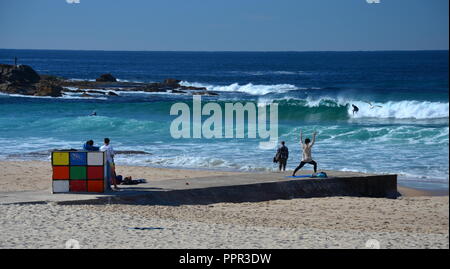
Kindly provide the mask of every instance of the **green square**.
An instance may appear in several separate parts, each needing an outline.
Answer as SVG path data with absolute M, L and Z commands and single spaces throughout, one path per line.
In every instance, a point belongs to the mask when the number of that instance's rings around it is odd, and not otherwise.
M 87 178 L 87 170 L 85 166 L 71 166 L 70 169 L 70 179 L 86 180 Z

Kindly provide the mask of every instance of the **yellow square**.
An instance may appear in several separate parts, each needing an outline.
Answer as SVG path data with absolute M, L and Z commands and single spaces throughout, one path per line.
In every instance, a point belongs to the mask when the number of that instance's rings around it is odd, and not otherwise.
M 69 153 L 67 152 L 53 152 L 53 165 L 69 165 Z

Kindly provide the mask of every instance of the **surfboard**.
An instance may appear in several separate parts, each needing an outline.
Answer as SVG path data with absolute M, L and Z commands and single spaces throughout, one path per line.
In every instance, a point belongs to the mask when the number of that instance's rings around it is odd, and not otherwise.
M 286 176 L 286 178 L 309 178 L 313 176 L 311 175 L 300 175 L 296 176 Z

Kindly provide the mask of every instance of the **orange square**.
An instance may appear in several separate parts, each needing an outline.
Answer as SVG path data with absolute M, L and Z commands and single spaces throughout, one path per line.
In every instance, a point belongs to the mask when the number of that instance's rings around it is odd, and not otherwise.
M 68 180 L 70 177 L 70 171 L 68 166 L 53 166 L 53 179 L 56 180 Z
M 87 183 L 87 188 L 88 192 L 97 192 L 101 193 L 104 192 L 104 184 L 103 180 L 88 180 Z

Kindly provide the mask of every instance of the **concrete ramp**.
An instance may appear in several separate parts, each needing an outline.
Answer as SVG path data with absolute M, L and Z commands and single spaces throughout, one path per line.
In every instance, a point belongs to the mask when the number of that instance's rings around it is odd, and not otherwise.
M 134 189 L 134 193 L 130 193 L 126 196 L 126 192 L 108 197 L 99 198 L 96 202 L 101 203 L 126 203 L 156 205 L 209 204 L 213 203 L 230 202 L 236 203 L 243 202 L 255 202 L 284 199 L 341 196 L 369 197 L 382 198 L 389 198 L 396 199 L 399 195 L 397 188 L 397 175 L 373 175 L 329 178 L 323 179 L 312 178 L 298 179 L 286 179 L 284 176 L 274 181 L 267 181 L 267 177 L 263 176 L 251 183 L 246 182 L 259 176 L 253 175 L 245 180 L 242 177 L 226 176 L 211 178 L 197 178 L 188 180 L 189 185 L 186 185 L 186 180 L 172 180 L 172 184 L 177 185 L 182 184 L 183 187 L 177 188 L 158 188 L 142 192 L 137 189 L 141 187 L 127 188 L 128 190 Z M 72 204 L 75 202 L 67 202 Z
M 90 194 L 86 193 L 74 194 L 53 194 L 49 192 L 25 192 L 7 193 L 7 195 L 0 195 L 0 203 L 22 203 L 55 202 L 59 204 L 98 204 L 113 203 L 159 205 L 207 204 L 225 202 L 256 202 L 283 199 L 340 196 L 390 198 L 394 199 L 399 196 L 397 189 L 397 175 L 371 175 L 358 173 L 338 172 L 327 172 L 330 178 L 287 178 L 287 174 L 277 173 L 245 173 L 229 176 L 204 177 L 185 179 L 176 179 L 153 181 L 143 184 L 127 186 L 121 186 L 121 191 L 102 194 Z

